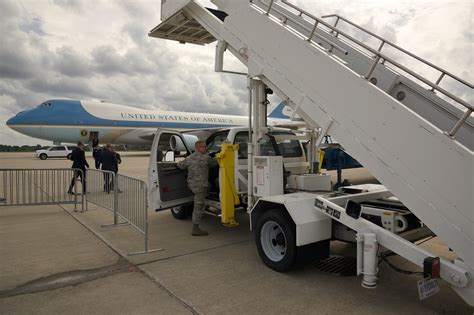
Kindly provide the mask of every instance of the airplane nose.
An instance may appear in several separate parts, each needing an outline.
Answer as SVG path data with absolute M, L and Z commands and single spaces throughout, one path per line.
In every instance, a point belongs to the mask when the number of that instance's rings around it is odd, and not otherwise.
M 22 121 L 21 114 L 25 113 L 25 111 L 24 111 L 17 113 L 17 114 L 6 121 L 6 125 L 11 128 L 14 129 L 14 126 L 20 124 L 21 124 Z
M 12 117 L 6 121 L 6 125 L 11 128 L 13 129 L 12 125 L 16 124 L 15 123 L 15 117 L 16 116 Z

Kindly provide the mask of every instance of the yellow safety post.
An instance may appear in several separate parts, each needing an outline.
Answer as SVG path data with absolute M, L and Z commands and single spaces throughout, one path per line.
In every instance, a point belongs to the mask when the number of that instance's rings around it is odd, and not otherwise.
M 239 146 L 228 143 L 221 143 L 221 151 L 216 156 L 220 169 L 220 193 L 221 215 L 221 221 L 224 226 L 233 227 L 239 225 L 234 216 L 235 210 L 234 206 L 240 203 L 235 184 L 235 152 L 238 150 Z
M 319 149 L 319 162 L 317 173 L 319 174 L 321 172 L 323 160 L 324 160 L 325 152 L 321 149 Z

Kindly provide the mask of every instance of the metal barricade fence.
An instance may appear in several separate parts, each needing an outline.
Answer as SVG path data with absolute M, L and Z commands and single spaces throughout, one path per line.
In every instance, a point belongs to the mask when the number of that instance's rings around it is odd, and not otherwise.
M 124 175 L 118 175 L 110 171 L 89 169 L 84 172 L 79 169 L 0 169 L 0 206 L 38 205 L 59 204 L 74 204 L 74 210 L 78 210 L 76 205 L 81 204 L 81 210 L 87 209 L 88 201 L 113 212 L 114 222 L 112 226 L 130 225 L 144 236 L 145 251 L 132 253 L 129 255 L 158 251 L 163 249 L 148 250 L 148 220 L 147 197 L 147 186 L 144 181 Z M 118 223 L 119 219 L 124 219 L 125 223 Z
M 87 201 L 109 210 L 113 212 L 113 224 L 102 226 L 104 227 L 111 226 L 115 227 L 125 225 L 130 225 L 139 232 L 144 235 L 144 251 L 131 253 L 129 255 L 147 253 L 161 250 L 163 249 L 156 249 L 150 250 L 148 247 L 148 225 L 147 186 L 144 181 L 131 177 L 115 173 L 111 171 L 88 169 L 87 194 Z M 126 222 L 119 223 L 119 219 Z
M 0 169 L 0 192 L 2 201 L 1 206 L 39 205 L 58 204 L 74 204 L 74 210 L 77 210 L 77 205 L 81 203 L 81 210 L 84 211 L 85 199 L 82 190 L 82 185 L 77 184 L 79 177 L 84 180 L 84 175 L 81 169 Z
M 114 172 L 110 171 L 91 169 L 87 170 L 87 202 L 89 202 L 97 205 L 111 211 L 114 211 L 116 204 L 116 196 L 114 192 L 113 185 L 116 181 Z M 114 221 L 115 224 L 118 223 Z

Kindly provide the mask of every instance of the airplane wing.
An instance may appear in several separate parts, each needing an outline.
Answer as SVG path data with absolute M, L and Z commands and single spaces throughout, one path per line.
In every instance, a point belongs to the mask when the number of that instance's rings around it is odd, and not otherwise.
M 221 130 L 224 130 L 224 128 L 218 127 L 219 128 L 215 128 L 197 129 L 181 131 L 182 134 L 191 134 L 203 139 L 207 138 L 210 134 Z M 153 142 L 154 136 L 156 132 L 156 130 L 142 130 L 138 136 L 141 139 Z
M 226 128 L 217 127 L 217 128 L 198 129 L 192 130 L 188 130 L 181 132 L 184 134 L 190 134 L 196 136 L 200 139 L 206 139 L 213 133 L 226 129 Z

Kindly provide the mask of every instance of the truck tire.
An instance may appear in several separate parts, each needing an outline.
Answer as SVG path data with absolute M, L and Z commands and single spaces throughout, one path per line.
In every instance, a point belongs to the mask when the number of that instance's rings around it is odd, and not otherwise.
M 255 233 L 255 240 L 260 257 L 267 266 L 276 271 L 281 272 L 287 271 L 293 268 L 295 264 L 296 252 L 296 238 L 295 227 L 290 217 L 283 211 L 273 209 L 264 212 L 257 222 L 257 227 Z
M 184 220 L 192 214 L 193 207 L 192 203 L 191 205 L 184 205 L 170 208 L 171 212 L 171 213 L 174 218 L 180 220 Z
M 257 222 L 255 234 L 255 239 L 258 251 L 261 258 L 266 265 L 275 271 L 282 272 L 297 268 L 301 268 L 319 260 L 329 258 L 330 240 L 324 240 L 298 247 L 296 245 L 296 227 L 289 214 L 282 209 L 272 209 L 263 213 Z
M 40 154 L 39 158 L 42 160 L 46 160 L 47 159 L 47 155 L 45 153 L 41 153 L 43 154 Z

